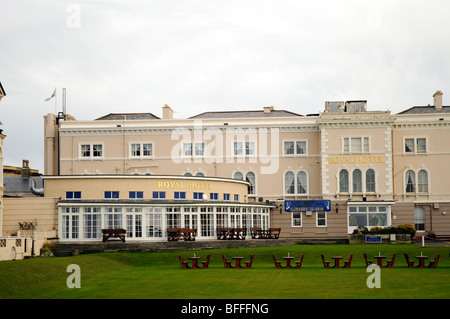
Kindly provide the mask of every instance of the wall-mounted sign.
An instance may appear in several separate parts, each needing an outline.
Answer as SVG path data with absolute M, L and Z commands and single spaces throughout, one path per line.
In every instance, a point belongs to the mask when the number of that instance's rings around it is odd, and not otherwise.
M 381 235 L 366 235 L 365 238 L 365 243 L 382 243 L 382 239 Z
M 348 157 L 342 156 L 336 156 L 332 157 L 328 157 L 328 163 L 331 164 L 344 164 L 348 163 L 352 164 L 365 163 L 385 163 L 383 156 L 346 156 Z
M 330 211 L 331 207 L 331 201 L 329 200 L 286 200 L 285 203 L 285 211 L 288 212 L 296 212 L 317 211 Z
M 187 188 L 195 190 L 211 190 L 212 188 L 210 183 L 198 182 L 193 182 L 173 181 L 158 181 L 158 188 L 161 189 L 185 189 Z

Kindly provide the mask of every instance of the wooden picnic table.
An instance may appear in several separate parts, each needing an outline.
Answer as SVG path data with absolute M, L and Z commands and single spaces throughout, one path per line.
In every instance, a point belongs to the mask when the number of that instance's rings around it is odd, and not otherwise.
M 387 258 L 385 257 L 387 256 L 377 255 L 373 257 L 376 259 L 377 259 L 377 264 L 380 268 L 384 267 L 383 264 L 383 259 Z
M 283 257 L 283 260 L 286 260 L 286 264 L 285 268 L 292 268 L 291 265 L 291 261 L 295 258 L 290 256 L 289 256 L 287 257 Z
M 125 242 L 126 230 L 124 229 L 103 229 L 101 230 L 102 232 L 103 242 L 106 242 L 108 239 L 113 238 L 118 238 L 123 242 Z
M 342 256 L 334 256 L 330 258 L 334 259 L 335 263 L 334 267 L 332 268 L 341 268 L 340 265 L 340 260 L 344 259 L 343 258 Z
M 428 259 L 428 256 L 424 256 L 420 255 L 422 256 L 415 256 L 415 258 L 419 259 L 419 266 L 418 264 L 417 268 L 423 268 L 427 267 L 425 265 L 425 260 Z
M 235 260 L 235 268 L 241 268 L 241 260 L 245 259 L 243 258 L 245 257 L 232 257 L 233 260 Z
M 192 261 L 192 265 L 191 267 L 195 269 L 196 268 L 198 268 L 198 262 L 201 258 L 202 257 L 192 256 L 194 257 L 189 257 L 189 261 L 190 260 Z

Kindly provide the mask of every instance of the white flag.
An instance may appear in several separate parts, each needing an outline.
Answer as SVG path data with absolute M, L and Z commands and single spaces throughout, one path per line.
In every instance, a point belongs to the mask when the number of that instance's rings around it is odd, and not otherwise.
M 52 95 L 52 96 L 44 100 L 47 101 L 48 101 L 53 98 L 56 94 L 56 87 Z

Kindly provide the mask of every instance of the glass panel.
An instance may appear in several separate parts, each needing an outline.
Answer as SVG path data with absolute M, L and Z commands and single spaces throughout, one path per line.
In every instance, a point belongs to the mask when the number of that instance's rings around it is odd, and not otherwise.
M 286 194 L 294 194 L 295 192 L 295 184 L 294 173 L 292 172 L 287 172 L 285 175 L 285 190 Z
M 285 154 L 288 155 L 294 154 L 294 142 L 284 142 L 284 146 Z
M 349 226 L 367 226 L 367 214 L 363 214 L 353 213 L 349 215 Z
M 369 213 L 369 226 L 373 227 L 376 226 L 387 226 L 387 214 L 373 213 Z
M 409 153 L 410 152 L 414 152 L 414 139 L 405 139 L 405 152 Z
M 417 153 L 425 153 L 426 151 L 426 139 L 424 138 L 418 138 L 417 141 Z

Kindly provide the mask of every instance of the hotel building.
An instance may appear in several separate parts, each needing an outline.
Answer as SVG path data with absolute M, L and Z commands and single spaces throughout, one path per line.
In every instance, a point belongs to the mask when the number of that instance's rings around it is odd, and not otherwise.
M 384 227 L 407 223 L 413 224 L 419 233 L 450 233 L 449 211 L 450 207 L 450 167 L 444 164 L 450 160 L 450 106 L 442 106 L 442 92 L 434 93 L 434 106 L 416 106 L 397 114 L 386 111 L 367 111 L 367 101 L 326 102 L 324 111 L 317 114 L 302 115 L 269 107 L 256 111 L 207 112 L 185 119 L 174 119 L 172 109 L 167 105 L 162 108 L 162 118 L 150 113 L 109 114 L 95 120 L 79 121 L 66 114 L 49 114 L 45 115 L 45 197 L 56 198 L 59 240 L 101 240 L 100 228 L 127 228 L 129 240 L 167 240 L 166 227 L 198 228 L 198 239 L 215 239 L 215 227 L 281 227 L 281 238 L 346 238 L 357 226 Z

